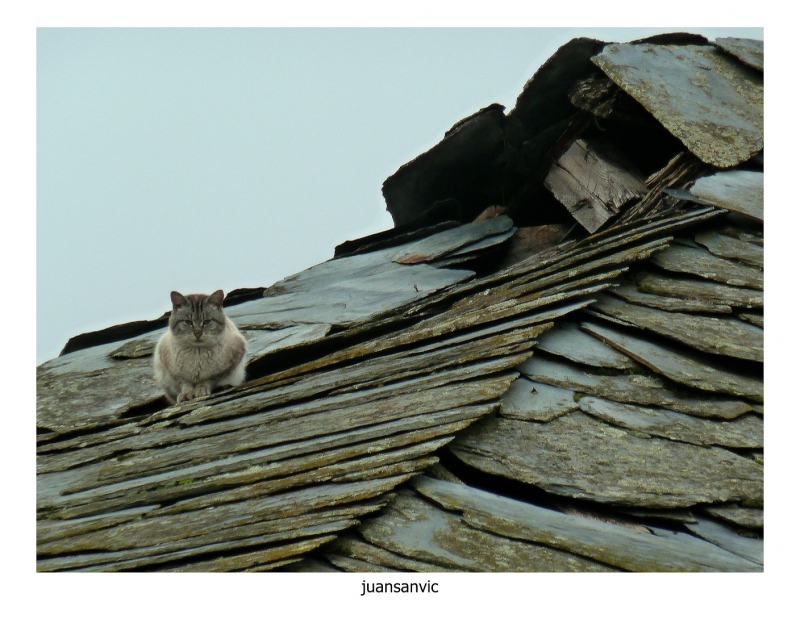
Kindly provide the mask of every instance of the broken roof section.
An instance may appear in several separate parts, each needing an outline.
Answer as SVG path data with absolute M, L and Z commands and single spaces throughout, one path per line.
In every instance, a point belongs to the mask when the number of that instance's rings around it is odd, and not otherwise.
M 707 167 L 726 168 L 746 162 L 763 150 L 763 43 L 729 38 L 712 43 L 697 35 L 677 33 L 626 44 L 610 44 L 582 37 L 565 44 L 528 81 L 513 110 L 506 115 L 502 106 L 494 104 L 454 125 L 440 143 L 408 163 L 385 181 L 383 189 L 387 207 L 398 227 L 431 224 L 445 219 L 469 222 L 490 205 L 502 205 L 518 227 L 564 222 L 564 206 L 588 232 L 593 232 L 642 195 L 642 182 L 625 178 L 639 173 L 629 168 L 619 173 L 618 158 L 604 159 L 586 146 L 613 142 L 624 161 L 636 164 L 644 177 L 672 178 L 671 187 L 680 187 Z M 586 152 L 607 171 L 583 176 L 569 156 Z M 613 190 L 594 189 L 591 184 L 620 175 L 624 180 L 613 182 Z M 643 198 L 648 210 L 662 199 Z M 647 212 L 637 211 L 631 214 L 640 218 Z
M 613 81 L 639 102 L 692 152 L 705 162 L 720 168 L 734 166 L 747 160 L 763 149 L 763 78 L 712 46 L 668 46 L 644 44 L 614 44 L 607 46 L 593 60 Z

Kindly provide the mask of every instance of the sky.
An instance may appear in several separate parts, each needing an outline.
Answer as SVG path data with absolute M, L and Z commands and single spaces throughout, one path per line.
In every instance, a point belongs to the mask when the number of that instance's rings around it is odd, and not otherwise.
M 393 226 L 379 188 L 400 166 L 436 144 L 456 121 L 495 101 L 511 109 L 526 81 L 561 44 L 578 35 L 619 42 L 677 29 L 635 28 L 372 29 L 244 28 L 38 28 L 36 41 L 37 257 L 37 363 L 56 357 L 70 336 L 124 322 L 155 318 L 170 308 L 169 291 L 188 293 L 268 285 L 331 257 L 336 244 Z M 688 29 L 709 36 L 764 37 L 760 28 Z

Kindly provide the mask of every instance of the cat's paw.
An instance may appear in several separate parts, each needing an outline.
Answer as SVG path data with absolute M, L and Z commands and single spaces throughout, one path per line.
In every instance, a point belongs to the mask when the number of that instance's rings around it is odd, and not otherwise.
M 198 384 L 194 389 L 192 398 L 198 398 L 208 396 L 211 394 L 211 388 L 210 384 Z
M 211 395 L 211 385 L 207 383 L 203 383 L 191 388 L 184 389 L 177 397 L 177 404 L 187 401 Z

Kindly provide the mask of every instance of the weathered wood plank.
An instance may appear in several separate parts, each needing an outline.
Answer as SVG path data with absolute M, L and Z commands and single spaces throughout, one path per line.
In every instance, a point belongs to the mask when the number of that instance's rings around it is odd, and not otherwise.
M 575 141 L 551 168 L 545 180 L 544 184 L 582 226 L 591 233 L 595 232 L 629 202 L 642 196 L 647 193 L 647 189 L 641 177 L 633 172 L 633 168 L 604 145 L 580 139 Z
M 489 417 L 460 434 L 448 448 L 462 461 L 482 471 L 534 485 L 553 494 L 618 505 L 659 508 L 685 507 L 700 503 L 752 500 L 763 500 L 763 468 L 753 461 L 718 447 L 706 448 L 659 438 L 641 437 L 628 430 L 611 426 L 580 411 L 575 411 L 546 423 L 528 422 Z

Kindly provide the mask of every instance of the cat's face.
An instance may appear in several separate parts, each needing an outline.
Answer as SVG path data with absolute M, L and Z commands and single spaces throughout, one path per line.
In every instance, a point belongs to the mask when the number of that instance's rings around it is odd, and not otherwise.
M 184 296 L 177 292 L 172 292 L 171 297 L 173 308 L 170 318 L 169 325 L 172 332 L 181 343 L 185 345 L 203 346 L 213 344 L 223 332 L 225 327 L 225 316 L 222 310 L 223 292 L 219 290 L 210 295 L 192 294 Z

